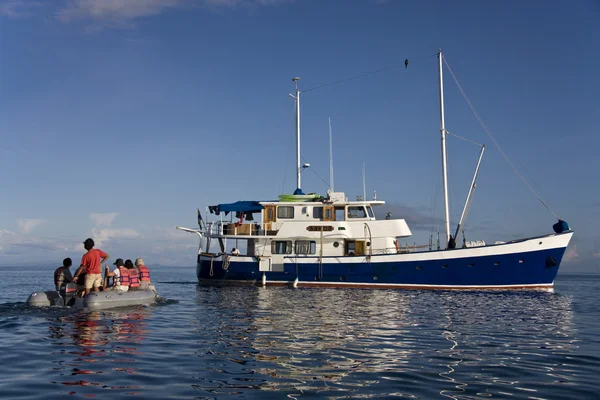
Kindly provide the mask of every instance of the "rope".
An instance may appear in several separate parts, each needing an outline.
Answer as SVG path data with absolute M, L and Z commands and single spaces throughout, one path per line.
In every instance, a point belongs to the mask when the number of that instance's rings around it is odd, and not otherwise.
M 466 102 L 474 115 L 496 148 L 516 174 L 524 183 L 543 206 L 560 221 L 560 218 L 550 208 L 547 204 L 533 188 L 516 167 L 512 162 L 506 153 L 502 149 L 477 112 L 458 81 L 445 57 L 443 55 L 443 60 Z
M 364 73 L 357 75 L 345 78 L 326 84 L 314 87 L 300 91 L 303 93 L 327 87 L 341 83 L 345 82 L 380 73 L 405 66 L 404 62 L 398 64 Z M 426 56 L 418 58 L 417 61 L 419 61 L 423 59 L 432 57 L 437 56 L 437 53 Z
M 230 256 L 226 255 L 222 265 L 223 270 L 226 271 L 228 270 L 230 263 Z
M 447 130 L 445 130 L 446 133 L 450 135 L 463 140 L 479 146 L 482 147 L 484 147 L 484 145 L 471 140 L 460 136 L 452 133 Z

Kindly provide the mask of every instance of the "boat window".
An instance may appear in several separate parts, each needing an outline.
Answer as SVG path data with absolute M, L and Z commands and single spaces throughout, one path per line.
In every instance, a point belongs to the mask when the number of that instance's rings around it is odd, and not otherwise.
M 298 254 L 315 254 L 316 252 L 316 243 L 315 241 L 311 241 L 297 240 L 295 243 L 295 253 Z
M 274 254 L 291 254 L 292 252 L 292 241 L 274 241 L 272 242 L 272 246 L 271 253 Z
M 313 218 L 318 219 L 322 219 L 323 217 L 323 207 L 313 207 Z
M 371 206 L 368 206 L 367 209 L 368 214 L 370 218 L 375 218 L 375 215 Z
M 345 219 L 345 209 L 342 207 L 336 207 L 335 210 L 335 220 L 338 221 L 344 221 Z
M 290 206 L 279 206 L 277 209 L 277 218 L 286 219 L 293 219 L 294 217 L 294 207 Z
M 366 218 L 366 214 L 365 210 L 363 206 L 349 206 L 348 209 L 348 218 Z
M 346 241 L 345 245 L 345 249 L 346 255 L 352 256 L 356 255 L 356 245 L 355 241 Z
M 327 221 L 333 221 L 334 219 L 333 208 L 330 207 L 326 207 L 324 211 L 324 217 L 323 219 Z

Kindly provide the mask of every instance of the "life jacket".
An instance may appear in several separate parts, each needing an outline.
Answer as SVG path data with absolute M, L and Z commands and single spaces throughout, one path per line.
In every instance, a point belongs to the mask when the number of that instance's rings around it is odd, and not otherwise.
M 125 286 L 129 287 L 130 285 L 130 274 L 127 268 L 123 267 L 117 267 L 119 268 L 120 276 L 120 286 Z
M 139 274 L 139 279 L 142 281 L 150 281 L 150 276 L 149 269 L 144 265 L 140 265 L 136 268 L 138 268 Z
M 63 283 L 64 283 L 64 278 L 63 269 L 64 267 L 60 266 L 62 267 L 58 267 L 54 272 L 54 282 L 55 286 L 57 286 Z
M 138 288 L 140 285 L 139 278 L 134 269 L 128 269 L 130 281 L 130 285 L 129 283 L 130 288 Z

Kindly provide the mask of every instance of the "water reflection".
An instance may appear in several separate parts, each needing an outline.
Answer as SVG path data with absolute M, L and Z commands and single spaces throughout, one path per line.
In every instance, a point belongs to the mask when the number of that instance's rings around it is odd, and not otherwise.
M 577 347 L 572 319 L 572 299 L 568 296 L 550 293 L 510 292 L 429 292 L 372 290 L 261 288 L 214 288 L 198 287 L 196 301 L 204 306 L 203 314 L 196 322 L 196 330 L 213 338 L 214 347 L 195 354 L 208 363 L 208 371 L 200 371 L 196 389 L 210 393 L 247 388 L 287 391 L 293 397 L 309 393 L 323 395 L 333 398 L 370 394 L 374 396 L 412 396 L 466 398 L 531 394 L 541 398 L 544 384 L 567 385 L 575 375 L 565 360 Z M 546 379 L 542 383 L 526 372 L 545 370 Z M 214 372 L 227 373 L 223 379 L 214 379 Z
M 61 380 L 51 382 L 69 387 L 81 387 L 78 391 L 85 395 L 89 396 L 93 393 L 83 387 L 92 387 L 105 389 L 134 390 L 129 394 L 136 394 L 137 386 L 126 384 L 114 384 L 123 380 L 114 373 L 131 374 L 137 374 L 135 355 L 140 354 L 139 345 L 144 341 L 147 331 L 145 319 L 150 310 L 146 308 L 118 312 L 120 311 L 86 311 L 58 316 L 49 320 L 49 335 L 57 349 L 53 354 L 57 356 L 56 367 L 52 369 L 60 372 Z M 72 388 L 70 395 L 79 393 Z

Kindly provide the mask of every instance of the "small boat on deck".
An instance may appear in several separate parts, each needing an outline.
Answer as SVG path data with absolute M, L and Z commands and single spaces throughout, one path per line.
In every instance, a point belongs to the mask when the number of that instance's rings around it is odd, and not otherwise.
M 133 290 L 125 292 L 106 290 L 105 291 L 93 292 L 84 297 L 77 297 L 77 285 L 70 283 L 59 291 L 41 291 L 32 293 L 27 300 L 26 305 L 36 307 L 48 307 L 53 306 L 79 308 L 87 308 L 91 310 L 100 310 L 121 307 L 143 305 L 152 305 L 157 301 L 158 295 L 153 285 L 150 285 L 149 289 L 139 290 Z

